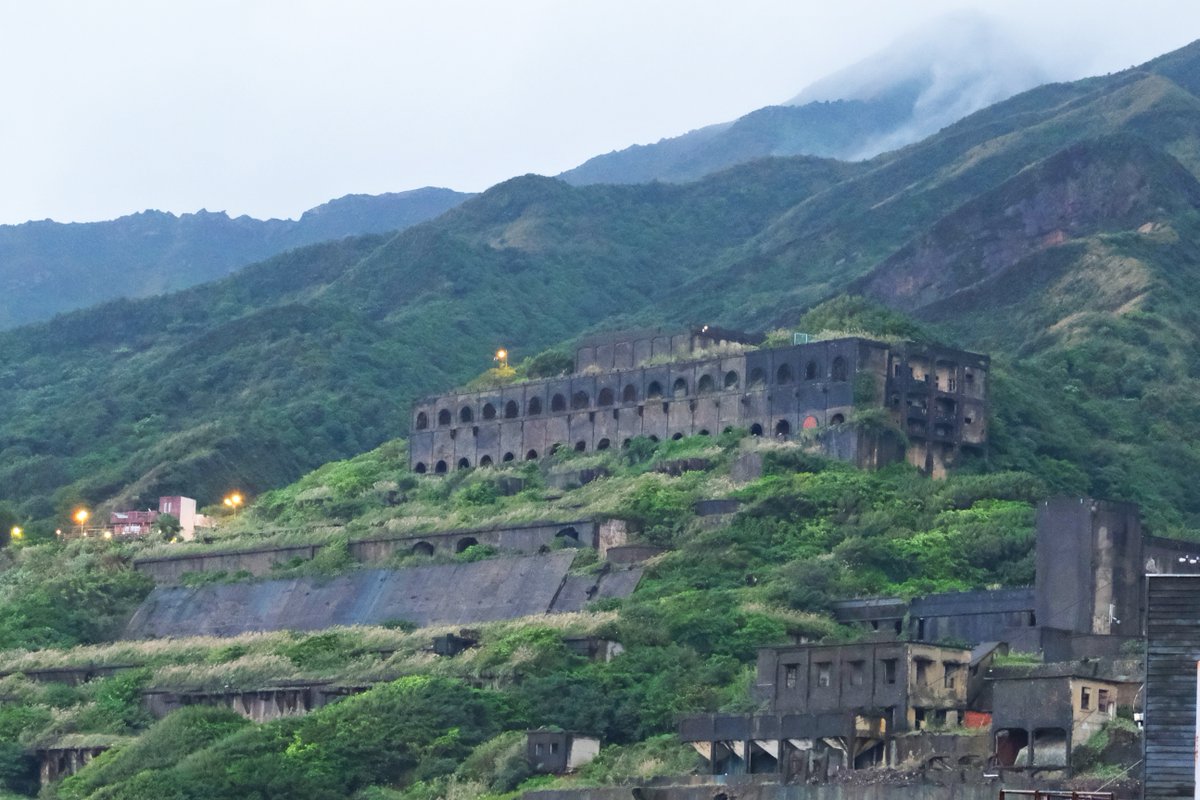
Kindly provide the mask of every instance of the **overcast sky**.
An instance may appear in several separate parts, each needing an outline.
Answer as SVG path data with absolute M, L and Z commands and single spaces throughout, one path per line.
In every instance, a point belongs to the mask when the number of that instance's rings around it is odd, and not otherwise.
M 802 0 L 714 2 L 703 0 L 505 0 L 406 2 L 263 0 L 113 2 L 0 0 L 0 188 L 0 224 L 47 218 L 65 221 L 107 219 L 149 207 L 181 213 L 205 208 L 261 217 L 295 217 L 305 209 L 346 193 L 378 193 L 434 185 L 475 191 L 522 172 L 555 174 L 602 152 L 651 141 L 787 100 L 811 82 L 882 49 L 897 36 L 965 6 L 989 11 L 1066 78 L 1121 69 L 1200 38 L 1200 2 L 1008 0 L 970 4 L 948 0 Z

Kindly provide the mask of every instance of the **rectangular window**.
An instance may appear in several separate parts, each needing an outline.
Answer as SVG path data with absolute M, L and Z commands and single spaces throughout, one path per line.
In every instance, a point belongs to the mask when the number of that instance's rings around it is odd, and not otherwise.
M 544 751 L 544 743 L 536 743 L 535 746 L 535 755 L 542 755 Z
M 817 672 L 817 680 L 816 682 L 818 687 L 829 687 L 831 684 L 831 662 L 819 662 L 816 664 Z
M 785 665 L 784 672 L 785 678 L 784 680 L 785 688 L 792 689 L 796 687 L 798 676 L 798 667 L 794 664 Z
M 1080 710 L 1090 710 L 1091 698 L 1091 691 L 1089 687 L 1082 687 L 1080 691 Z
M 849 662 L 850 682 L 851 686 L 862 686 L 865 681 L 865 662 L 861 660 Z
M 897 659 L 882 659 L 884 679 L 884 683 L 890 685 L 896 683 L 897 665 Z
M 559 750 L 559 743 L 555 742 L 550 743 L 550 750 L 551 754 L 557 754 Z
M 928 663 L 927 661 L 920 659 L 915 659 L 916 676 L 916 685 L 921 686 L 927 685 L 928 681 L 927 669 Z
M 944 670 L 944 688 L 951 689 L 955 688 L 957 673 L 960 665 L 953 662 L 943 662 Z
M 1098 697 L 1097 710 L 1103 713 L 1108 713 L 1110 709 L 1109 691 L 1105 689 L 1100 689 L 1098 692 Z

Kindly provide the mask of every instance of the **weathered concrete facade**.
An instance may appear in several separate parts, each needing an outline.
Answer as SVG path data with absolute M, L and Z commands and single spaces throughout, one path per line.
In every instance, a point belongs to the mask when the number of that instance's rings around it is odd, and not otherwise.
M 600 752 L 600 742 L 598 738 L 565 731 L 541 729 L 527 732 L 526 744 L 526 758 L 535 773 L 546 774 L 562 774 L 572 772 L 595 758 Z
M 622 521 L 569 520 L 536 522 L 499 527 L 450 530 L 417 534 L 398 534 L 355 540 L 348 543 L 348 553 L 357 563 L 381 564 L 399 555 L 418 554 L 426 555 L 459 553 L 473 545 L 489 545 L 503 552 L 529 554 L 541 552 L 563 545 L 607 549 L 624 543 L 626 532 Z M 152 577 L 159 584 L 177 584 L 185 574 L 200 572 L 246 572 L 254 576 L 268 575 L 278 567 L 297 560 L 305 561 L 313 559 L 324 546 L 323 544 L 267 547 L 241 550 L 213 550 L 160 557 L 134 559 L 135 569 Z
M 352 687 L 340 686 L 325 682 L 308 681 L 248 690 L 213 690 L 152 688 L 143 693 L 143 706 L 159 720 L 179 708 L 194 705 L 201 705 L 228 708 L 255 722 L 265 722 L 285 717 L 301 716 L 342 698 L 366 690 L 370 686 Z
M 1169 800 L 1194 797 L 1195 787 L 1197 686 L 1200 660 L 1200 575 L 1155 575 L 1148 578 L 1144 743 L 1144 800 Z
M 574 375 L 429 398 L 414 405 L 410 435 L 410 464 L 417 473 L 434 473 L 538 458 L 565 446 L 585 453 L 619 447 L 638 435 L 661 440 L 745 428 L 753 434 L 789 439 L 803 431 L 820 434 L 833 426 L 835 434 L 819 442 L 830 454 L 868 467 L 890 462 L 900 451 L 876 438 L 841 429 L 855 407 L 885 408 L 909 439 L 907 459 L 930 473 L 940 475 L 963 448 L 982 449 L 986 442 L 987 357 L 955 350 L 910 345 L 899 347 L 855 337 L 702 358 L 701 331 L 675 337 L 621 338 L 579 348 Z M 645 363 L 658 355 L 685 359 L 669 363 Z
M 679 729 L 682 740 L 693 743 L 715 773 L 779 773 L 792 778 L 821 778 L 833 771 L 898 763 L 895 735 L 933 725 L 958 725 L 966 706 L 970 651 L 919 643 L 866 642 L 842 645 L 797 645 L 761 649 L 758 658 L 756 696 L 767 705 L 767 713 L 752 715 L 706 715 L 684 718 Z

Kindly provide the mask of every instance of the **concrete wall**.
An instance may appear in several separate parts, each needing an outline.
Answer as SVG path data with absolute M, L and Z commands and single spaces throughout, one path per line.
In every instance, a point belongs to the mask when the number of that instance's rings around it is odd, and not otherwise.
M 420 534 L 399 534 L 352 541 L 348 547 L 350 556 L 359 563 L 381 564 L 398 555 L 416 553 L 453 555 L 471 544 L 489 545 L 505 552 L 532 554 L 546 550 L 563 543 L 595 548 L 599 545 L 600 524 L 587 520 L 539 522 L 495 528 L 466 529 Z M 134 568 L 151 576 L 156 583 L 167 584 L 178 583 L 184 574 L 196 572 L 246 572 L 254 576 L 269 575 L 275 568 L 297 559 L 311 560 L 324 546 L 318 544 L 274 547 L 234 551 L 228 550 L 186 553 L 175 556 L 135 559 Z M 619 530 L 609 532 L 610 541 L 619 538 Z
M 208 585 L 196 587 L 160 586 L 151 592 L 128 623 L 125 638 L 154 638 L 196 635 L 231 636 L 250 631 L 293 630 L 317 630 L 339 625 L 376 624 L 402 619 L 417 624 L 469 624 L 579 608 L 589 599 L 608 596 L 627 596 L 637 586 L 641 570 L 616 570 L 595 576 L 568 576 L 574 552 L 567 550 L 538 555 L 391 570 L 381 569 L 362 570 L 328 578 L 306 578 Z

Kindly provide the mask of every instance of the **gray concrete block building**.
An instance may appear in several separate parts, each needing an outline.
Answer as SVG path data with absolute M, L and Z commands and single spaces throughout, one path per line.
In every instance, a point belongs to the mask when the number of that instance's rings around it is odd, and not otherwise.
M 426 398 L 413 406 L 410 437 L 410 465 L 417 473 L 435 473 L 539 458 L 566 446 L 586 453 L 621 447 L 638 435 L 660 440 L 745 428 L 753 435 L 787 440 L 804 433 L 829 454 L 870 468 L 904 458 L 931 474 L 940 475 L 963 451 L 983 451 L 986 435 L 988 357 L 956 350 L 912 344 L 895 345 L 854 337 L 781 347 L 752 349 L 762 338 L 705 326 L 686 333 L 639 331 L 586 339 L 576 350 L 575 371 L 571 375 Z M 890 438 L 845 425 L 856 408 L 883 408 L 903 437 Z

